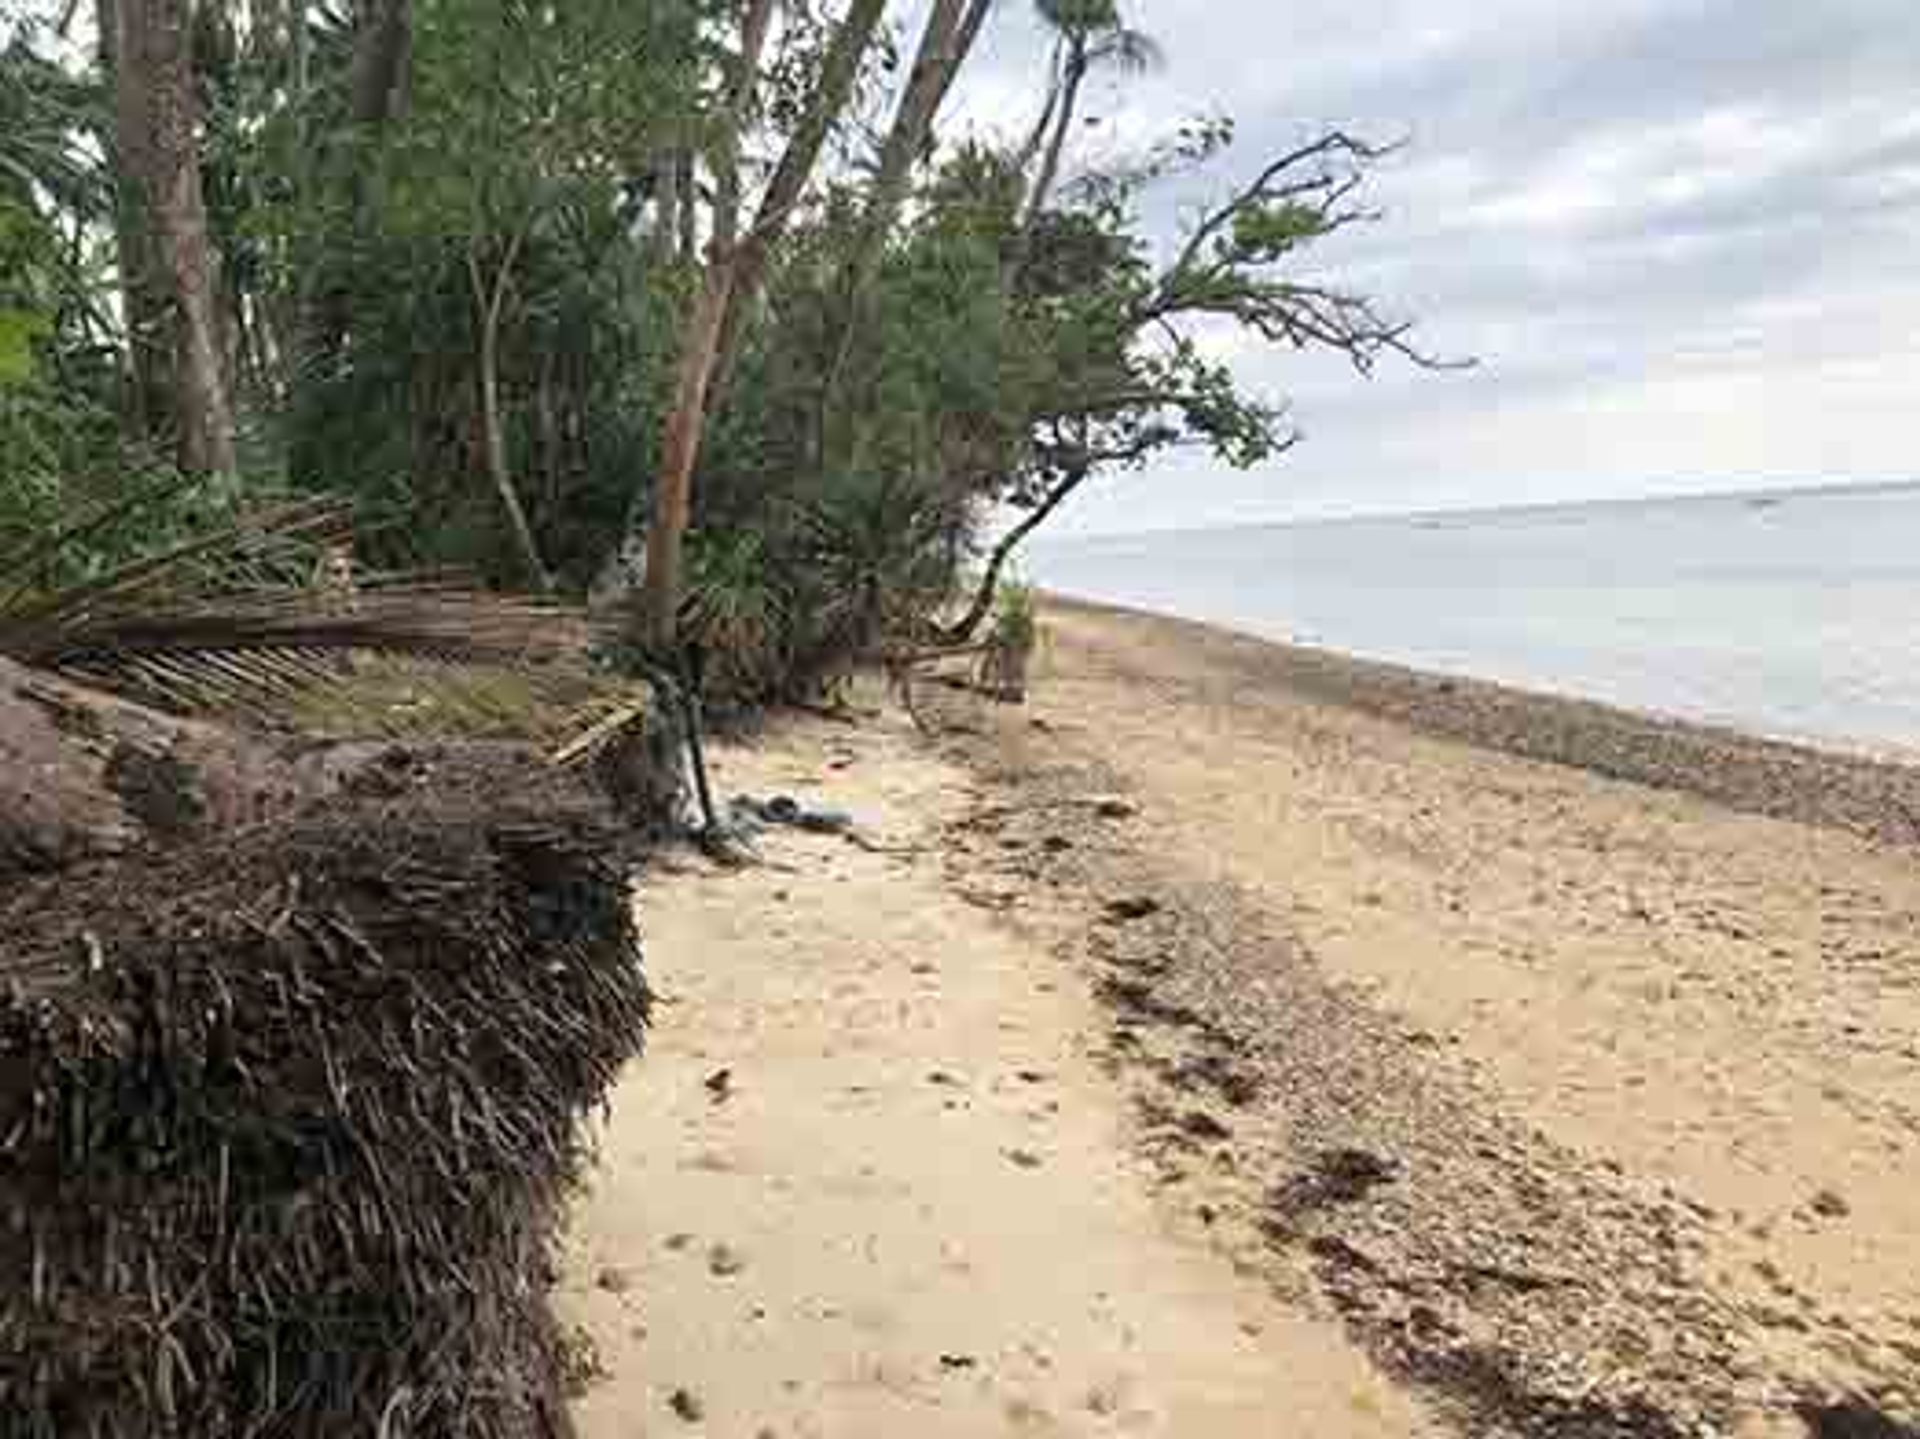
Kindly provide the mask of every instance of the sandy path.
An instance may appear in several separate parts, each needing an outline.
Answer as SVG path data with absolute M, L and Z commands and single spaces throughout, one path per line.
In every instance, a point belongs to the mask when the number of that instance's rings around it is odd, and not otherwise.
M 1193 869 L 1230 875 L 1286 919 L 1327 969 L 1467 1056 L 1499 1103 L 1565 1143 L 1681 1192 L 1726 1219 L 1714 1230 L 1727 1283 L 1755 1286 L 1760 1263 L 1854 1322 L 1911 1339 L 1920 1314 L 1920 875 L 1913 854 L 1832 830 L 1735 813 L 1699 800 L 1414 734 L 1399 726 L 1247 684 L 1216 652 L 1147 622 L 1080 611 L 1059 615 L 1044 710 L 1141 784 L 1172 851 Z
M 766 840 L 767 866 L 730 874 L 696 866 L 649 881 L 640 900 L 651 969 L 665 997 L 651 1049 L 616 1094 L 598 1173 L 574 1223 L 561 1310 L 591 1335 L 606 1373 L 577 1405 L 583 1439 L 682 1433 L 843 1438 L 1007 1434 L 1238 1436 L 1418 1435 L 1431 1425 L 1329 1322 L 1282 1307 L 1263 1283 L 1177 1229 L 1134 1150 L 1120 1096 L 1093 1050 L 1102 1027 L 1084 978 L 956 896 L 929 841 L 970 802 L 969 778 L 887 723 L 856 731 L 804 724 L 761 748 L 719 756 L 721 792 L 828 792 L 894 853 L 783 831 Z M 728 1094 L 717 1099 L 706 1081 L 724 1069 Z

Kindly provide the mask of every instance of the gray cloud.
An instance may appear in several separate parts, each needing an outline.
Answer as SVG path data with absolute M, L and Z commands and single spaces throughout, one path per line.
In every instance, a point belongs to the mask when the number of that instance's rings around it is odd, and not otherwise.
M 1242 348 L 1234 356 L 1258 387 L 1290 396 L 1312 442 L 1269 474 L 1235 478 L 1182 459 L 1172 467 L 1207 471 L 1205 487 L 1128 482 L 1083 506 L 1082 524 L 1109 529 L 1311 509 L 1482 502 L 1779 479 L 1914 474 L 1910 412 L 1920 412 L 1920 16 L 1906 0 L 1409 0 L 1140 0 L 1129 17 L 1161 39 L 1170 63 L 1163 75 L 1097 87 L 1087 153 L 1112 156 L 1199 112 L 1233 113 L 1241 136 L 1212 188 L 1328 122 L 1411 141 L 1377 180 L 1387 221 L 1325 250 L 1315 267 L 1419 316 L 1430 345 L 1484 359 L 1472 376 L 1389 376 L 1364 384 L 1334 365 Z M 968 96 L 969 119 L 1010 129 L 1024 122 L 1041 67 L 1043 38 L 1016 0 L 1010 0 Z M 1208 190 L 1191 184 L 1154 198 L 1151 220 L 1167 234 Z

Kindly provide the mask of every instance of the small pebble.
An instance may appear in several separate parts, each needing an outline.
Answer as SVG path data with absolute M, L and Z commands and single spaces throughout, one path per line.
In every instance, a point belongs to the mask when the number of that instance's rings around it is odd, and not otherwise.
M 684 1388 L 676 1388 L 669 1397 L 668 1404 L 673 1413 L 683 1421 L 689 1423 L 698 1423 L 704 1416 L 704 1407 L 698 1398 Z

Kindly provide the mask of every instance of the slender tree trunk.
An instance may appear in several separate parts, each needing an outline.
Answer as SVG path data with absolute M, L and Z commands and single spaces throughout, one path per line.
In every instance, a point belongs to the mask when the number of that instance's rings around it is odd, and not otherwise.
M 683 341 L 674 398 L 663 439 L 661 460 L 646 537 L 646 564 L 640 618 L 642 640 L 649 650 L 662 654 L 671 647 L 676 633 L 685 532 L 690 522 L 692 473 L 696 465 L 706 417 L 706 402 L 736 268 L 737 257 L 727 256 L 711 260 Z
M 759 207 L 751 235 L 743 248 L 749 252 L 738 268 L 732 283 L 717 356 L 712 371 L 712 385 L 716 395 L 723 393 L 743 345 L 747 319 L 774 249 L 782 238 L 815 167 L 831 127 L 845 109 L 886 6 L 885 0 L 854 0 L 831 43 L 805 114 L 790 140 Z
M 405 112 L 412 51 L 411 0 L 375 0 L 367 9 L 356 37 L 351 76 L 351 113 L 355 124 L 374 128 Z
M 118 0 L 117 85 L 134 87 L 126 96 L 129 110 L 144 117 L 147 133 L 141 187 L 163 262 L 174 311 L 176 368 L 175 405 L 177 456 L 182 469 L 191 473 L 230 472 L 235 468 L 233 413 L 224 377 L 212 255 L 200 178 L 196 86 L 192 62 L 190 11 L 187 0 Z
M 352 129 L 364 136 L 376 135 L 403 110 L 408 93 L 412 46 L 411 0 L 373 0 L 360 11 L 349 70 L 348 115 Z M 352 297 L 324 248 L 311 268 L 305 288 L 302 349 L 310 361 L 318 360 L 324 369 L 339 355 L 351 327 Z M 345 199 L 349 230 L 358 230 L 364 219 L 366 189 L 360 151 L 336 134 L 313 144 L 317 164 L 311 178 L 319 190 Z M 305 26 L 296 14 L 296 89 L 305 89 L 306 49 Z
M 536 476 L 548 513 L 557 513 L 562 500 L 563 475 L 565 471 L 561 422 L 556 400 L 556 386 L 553 351 L 542 349 L 534 395 L 534 449 L 536 457 Z
M 543 559 L 511 475 L 498 375 L 498 332 L 511 272 L 524 239 L 524 228 L 513 236 L 490 288 L 486 282 L 476 247 L 468 247 L 468 270 L 479 329 L 479 382 L 483 448 L 487 472 L 495 489 L 524 569 L 536 589 L 546 593 L 553 588 L 552 576 Z
M 959 621 L 939 632 L 938 637 L 942 644 L 959 645 L 969 642 L 992 608 L 1001 574 L 1017 548 L 1052 515 L 1085 480 L 1091 471 L 1078 470 L 1058 481 L 1035 508 L 995 544 L 967 610 Z
M 698 213 L 697 174 L 694 156 L 690 150 L 681 150 L 674 158 L 677 191 L 681 201 L 678 212 L 679 230 L 679 262 L 688 266 L 694 265 L 698 258 Z
M 831 43 L 806 110 L 773 174 L 749 235 L 738 247 L 716 246 L 683 344 L 673 409 L 667 418 L 647 540 L 647 566 L 640 615 L 642 643 L 657 653 L 669 649 L 675 639 L 684 535 L 691 516 L 691 488 L 712 392 L 724 380 L 737 356 L 746 311 L 810 178 L 830 128 L 845 108 L 885 7 L 885 0 L 854 0 Z M 758 52 L 748 49 L 749 75 L 757 72 Z M 751 37 L 756 12 L 749 12 L 747 32 Z
M 971 0 L 961 24 L 956 43 L 956 49 L 959 59 L 947 69 L 942 87 L 934 102 L 936 112 L 944 102 L 965 60 L 972 52 L 986 21 L 994 8 L 997 0 Z
M 864 282 L 905 200 L 912 169 L 924 149 L 939 107 L 951 80 L 966 55 L 958 48 L 967 0 L 935 0 L 923 31 L 907 84 L 882 147 L 878 168 L 870 190 L 855 247 L 842 270 L 849 294 Z
M 1084 39 L 1076 37 L 1069 42 L 1058 108 L 1053 118 L 1054 126 L 1043 157 L 1041 167 L 1030 192 L 1022 232 L 1030 236 L 1037 219 L 1051 200 L 1058 178 L 1066 139 L 1077 111 L 1078 96 L 1087 74 L 1089 63 Z
M 114 177 L 116 260 L 123 323 L 127 334 L 129 377 L 126 411 L 128 432 L 142 442 L 157 443 L 173 428 L 173 325 L 160 261 L 144 193 L 144 179 L 152 170 L 150 108 L 146 92 L 148 80 L 138 56 L 123 61 L 122 20 L 118 0 L 97 0 L 96 19 L 101 67 L 113 89 L 114 117 L 111 173 Z
M 681 174 L 677 154 L 668 153 L 657 160 L 653 169 L 655 210 L 654 224 L 648 239 L 650 258 L 655 265 L 666 266 L 673 262 L 678 248 L 682 206 L 690 201 L 681 191 Z
M 822 387 L 815 458 L 823 460 L 827 447 L 827 432 L 838 403 L 838 390 L 859 328 L 864 297 L 908 194 L 913 167 L 925 150 L 941 105 L 978 35 L 993 0 L 936 0 L 924 27 L 909 80 L 888 132 L 854 246 L 841 270 L 839 336 Z
M 1040 155 L 1041 149 L 1052 129 L 1054 118 L 1061 94 L 1066 45 L 1065 37 L 1058 37 L 1055 42 L 1049 61 L 1049 80 L 1046 98 L 1041 112 L 1017 154 L 1015 162 L 1018 173 L 1024 179 Z
M 249 44 L 250 56 L 255 66 L 270 85 L 277 86 L 289 77 L 292 46 L 292 27 L 299 0 L 253 0 Z
M 775 6 L 772 0 L 754 0 L 743 17 L 740 52 L 736 59 L 738 68 L 729 80 L 724 107 L 725 119 L 709 156 L 715 179 L 712 243 L 717 250 L 729 250 L 738 242 L 741 205 L 739 154 L 741 137 L 747 127 L 758 81 L 761 57 L 771 29 Z
M 632 504 L 616 563 L 633 552 L 639 520 L 646 513 L 645 574 L 638 615 L 639 639 L 656 654 L 669 650 L 676 634 L 684 534 L 690 521 L 692 476 L 703 434 L 708 391 L 735 273 L 738 220 L 738 143 L 749 113 L 774 12 L 774 0 L 752 0 L 742 20 L 739 66 L 728 85 L 723 130 L 713 152 L 716 183 L 712 240 L 701 288 L 682 335 L 673 403 L 664 427 L 659 468 L 649 497 L 650 513 Z M 681 176 L 684 219 L 683 247 L 693 246 L 694 180 L 690 155 Z

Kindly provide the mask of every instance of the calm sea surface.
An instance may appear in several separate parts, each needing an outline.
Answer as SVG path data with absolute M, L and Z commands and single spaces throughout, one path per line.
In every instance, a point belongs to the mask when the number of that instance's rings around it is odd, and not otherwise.
M 1413 518 L 1351 520 L 1116 537 L 1037 540 L 1025 555 L 1026 574 L 1049 589 L 1232 626 L 1247 632 L 1785 736 L 1875 747 L 1920 748 L 1920 485 L 1899 488 L 1574 505 Z

